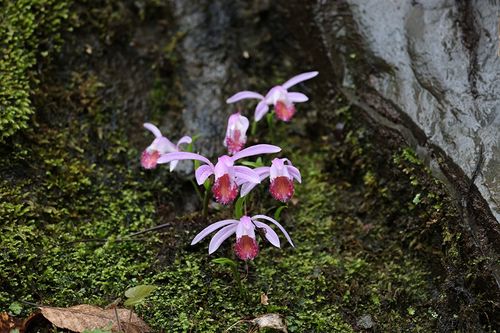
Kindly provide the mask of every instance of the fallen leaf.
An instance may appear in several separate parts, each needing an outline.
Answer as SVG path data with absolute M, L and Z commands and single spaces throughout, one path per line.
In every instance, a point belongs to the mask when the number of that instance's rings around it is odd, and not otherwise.
M 54 325 L 60 328 L 64 328 L 76 332 L 82 332 L 86 330 L 105 329 L 111 330 L 112 332 L 141 333 L 149 332 L 150 329 L 145 322 L 130 310 L 121 308 L 105 309 L 90 305 L 83 304 L 67 308 L 49 307 L 40 307 L 42 315 Z
M 5 312 L 1 312 L 0 315 L 0 333 L 6 333 L 17 330 L 18 332 L 22 332 L 24 329 L 24 321 L 23 319 L 19 319 L 11 316 L 7 313 Z
M 266 305 L 270 304 L 268 302 L 268 296 L 263 292 L 261 292 L 260 298 L 260 302 L 262 305 Z
M 14 317 L 5 312 L 0 312 L 0 333 L 18 332 L 21 333 L 25 332 L 32 320 L 35 319 L 38 313 L 33 313 L 25 319 Z

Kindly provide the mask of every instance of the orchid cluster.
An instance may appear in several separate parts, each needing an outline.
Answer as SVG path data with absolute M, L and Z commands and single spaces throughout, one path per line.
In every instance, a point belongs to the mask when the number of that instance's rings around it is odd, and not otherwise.
M 215 164 L 206 157 L 190 151 L 181 150 L 183 143 L 192 147 L 193 138 L 186 136 L 182 137 L 175 146 L 157 127 L 149 122 L 143 126 L 154 134 L 155 139 L 144 151 L 141 156 L 141 165 L 146 169 L 153 169 L 159 164 L 170 164 L 170 171 L 173 171 L 181 160 L 197 160 L 195 178 L 198 185 L 211 186 L 211 191 L 215 200 L 222 205 L 228 205 L 235 201 L 238 196 L 244 197 L 268 177 L 270 182 L 269 191 L 273 198 L 284 203 L 290 200 L 294 193 L 294 181 L 301 182 L 301 172 L 286 158 L 274 158 L 269 166 L 258 166 L 253 168 L 243 165 L 236 165 L 240 160 L 253 156 L 278 153 L 282 148 L 269 144 L 259 144 L 244 148 L 247 141 L 247 131 L 249 127 L 249 120 L 239 112 L 230 116 L 223 144 L 227 149 L 228 155 L 220 156 Z M 226 239 L 236 233 L 234 251 L 237 257 L 245 261 L 254 259 L 259 254 L 259 247 L 256 238 L 256 228 L 275 247 L 280 247 L 280 241 L 276 232 L 265 221 L 275 225 L 283 234 L 289 243 L 294 246 L 289 234 L 277 220 L 265 215 L 255 215 L 251 217 L 245 215 L 238 219 L 222 220 L 209 225 L 194 238 L 191 244 L 195 245 L 211 233 L 218 230 L 212 238 L 209 245 L 209 254 L 215 252 Z M 301 82 L 315 77 L 319 72 L 307 72 L 294 77 L 284 83 L 269 90 L 265 96 L 251 91 L 241 91 L 226 100 L 228 104 L 237 102 L 244 99 L 259 99 L 254 116 L 256 123 L 269 111 L 269 106 L 273 105 L 277 118 L 286 122 L 290 121 L 296 112 L 294 103 L 308 101 L 308 96 L 298 92 L 288 92 L 289 88 Z

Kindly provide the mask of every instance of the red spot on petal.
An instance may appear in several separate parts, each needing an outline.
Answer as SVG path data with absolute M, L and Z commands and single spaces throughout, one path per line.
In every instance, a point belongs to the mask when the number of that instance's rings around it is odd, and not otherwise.
M 228 149 L 229 154 L 234 154 L 238 152 L 244 147 L 245 143 L 245 141 L 241 140 L 241 135 L 239 130 L 235 130 L 232 137 L 227 137 L 226 140 L 226 145 Z
M 287 122 L 292 118 L 296 111 L 296 110 L 293 104 L 291 103 L 288 105 L 282 101 L 278 101 L 275 105 L 275 108 L 276 116 L 280 119 Z
M 292 197 L 294 193 L 294 186 L 292 180 L 284 176 L 280 176 L 272 180 L 269 189 L 272 196 L 277 200 L 284 202 L 288 201 Z
M 231 179 L 228 174 L 226 174 L 216 180 L 212 188 L 212 191 L 217 202 L 224 204 L 228 204 L 232 202 L 237 197 L 238 193 L 238 187 L 236 183 Z
M 257 256 L 259 252 L 259 248 L 257 243 L 255 239 L 251 238 L 250 236 L 244 235 L 236 241 L 234 248 L 235 253 L 240 259 L 245 261 L 248 260 L 253 260 Z
M 142 153 L 141 158 L 141 164 L 143 168 L 148 169 L 153 169 L 156 167 L 158 158 L 160 157 L 160 153 L 159 152 L 155 150 L 150 152 L 146 150 Z

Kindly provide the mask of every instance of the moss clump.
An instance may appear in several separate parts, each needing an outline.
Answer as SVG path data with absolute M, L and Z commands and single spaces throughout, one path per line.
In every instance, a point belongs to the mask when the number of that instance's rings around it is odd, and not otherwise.
M 93 45 L 93 50 L 101 54 L 94 69 L 89 68 L 88 60 L 80 60 L 82 43 L 75 35 L 101 35 L 100 30 L 90 23 L 66 36 L 62 51 L 62 60 L 55 54 L 49 54 L 41 67 L 40 81 L 37 90 L 26 84 L 27 97 L 33 96 L 33 107 L 38 111 L 33 115 L 31 126 L 21 133 L 13 134 L 8 143 L 2 143 L 0 149 L 5 162 L 0 165 L 0 217 L 2 221 L 0 228 L 0 278 L 3 282 L 0 292 L 0 311 L 5 310 L 13 301 L 26 301 L 45 304 L 68 305 L 86 302 L 104 304 L 120 296 L 126 287 L 140 282 L 144 274 L 155 262 L 158 242 L 154 236 L 142 239 L 124 237 L 130 233 L 153 225 L 158 196 L 167 201 L 173 197 L 163 181 L 171 177 L 167 171 L 161 170 L 153 176 L 139 169 L 138 147 L 147 145 L 146 139 L 131 143 L 131 138 L 135 139 L 141 110 L 132 112 L 124 107 L 125 96 L 132 96 L 124 88 L 117 89 L 116 82 L 108 79 L 123 74 L 122 68 L 107 67 L 111 62 L 106 60 L 102 44 Z M 67 2 L 43 1 L 32 4 L 21 1 L 7 3 L 8 10 L 4 15 L 18 14 L 22 23 L 29 19 L 38 24 L 31 33 L 34 39 L 18 45 L 30 49 L 44 46 L 36 45 L 37 29 L 49 23 L 58 24 L 45 31 L 60 42 L 59 35 L 65 29 L 57 19 L 63 12 L 67 14 Z M 140 21 L 133 7 L 125 6 L 123 17 L 113 16 L 114 22 Z M 21 63 L 4 63 L 12 73 L 24 73 L 31 78 L 35 73 Z M 72 23 L 80 25 L 80 11 L 75 11 Z M 148 100 L 149 90 L 144 89 L 138 99 Z M 146 63 L 140 71 L 149 76 L 150 63 Z M 125 41 L 116 41 L 115 47 L 129 43 Z M 21 43 L 22 34 L 11 40 Z M 119 23 L 116 29 L 128 34 Z M 9 60 L 16 53 L 9 49 Z M 29 12 L 25 18 L 21 9 Z M 138 62 L 131 56 L 130 62 Z M 107 95 L 110 89 L 115 94 Z
M 3 42 L 0 51 L 0 73 L 2 73 L 2 79 L 0 83 L 0 142 L 12 135 L 17 131 L 28 127 L 28 121 L 34 110 L 31 100 L 32 89 L 38 82 L 37 73 L 33 70 L 39 59 L 46 57 L 61 46 L 61 31 L 69 15 L 69 7 L 73 1 L 43 0 L 20 0 L 18 1 L 5 1 L 0 10 L 0 38 Z

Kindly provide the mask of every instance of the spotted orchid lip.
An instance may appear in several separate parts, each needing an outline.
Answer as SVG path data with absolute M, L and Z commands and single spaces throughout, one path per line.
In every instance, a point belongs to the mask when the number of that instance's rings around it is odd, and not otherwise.
M 300 183 L 301 183 L 301 175 L 299 169 L 293 166 L 289 159 L 283 158 L 274 158 L 270 167 L 259 167 L 252 170 L 258 174 L 261 182 L 265 179 L 269 177 L 271 182 L 270 189 L 271 195 L 276 199 L 283 202 L 287 201 L 293 196 L 294 190 L 293 179 Z M 247 194 L 257 185 L 249 182 L 241 182 L 241 197 Z M 279 177 L 284 177 L 284 179 L 277 182 L 275 180 Z
M 242 150 L 246 142 L 247 138 L 246 133 L 249 127 L 249 120 L 238 112 L 234 114 L 229 117 L 228 122 L 225 139 L 224 139 L 223 143 L 228 149 L 228 153 L 231 155 L 236 153 Z

